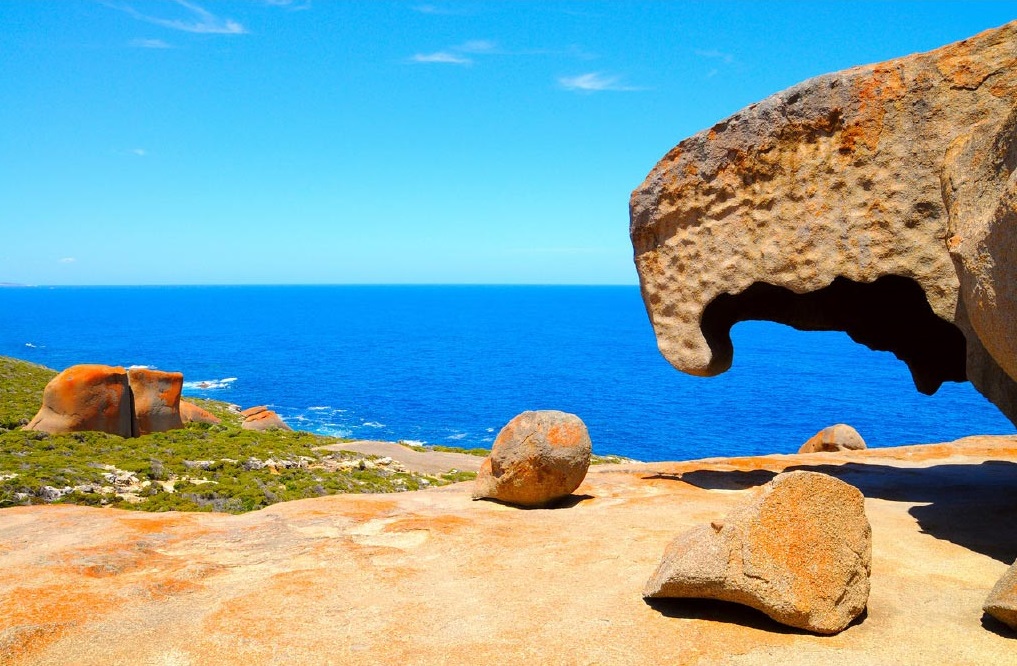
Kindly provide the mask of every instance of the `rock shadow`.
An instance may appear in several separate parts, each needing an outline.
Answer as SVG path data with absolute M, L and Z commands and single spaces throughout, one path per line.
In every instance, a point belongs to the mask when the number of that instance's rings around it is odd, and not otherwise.
M 595 499 L 595 496 L 585 494 L 581 495 L 571 494 L 570 495 L 540 506 L 523 506 L 494 498 L 486 497 L 473 498 L 474 501 L 486 501 L 504 506 L 522 510 L 551 510 L 572 508 L 585 501 Z
M 817 636 L 817 634 L 782 624 L 774 620 L 759 610 L 737 603 L 712 599 L 690 598 L 644 598 L 644 602 L 653 609 L 663 615 L 670 618 L 714 621 L 737 625 L 771 633 L 791 635 Z M 865 617 L 865 612 L 850 625 L 851 627 Z
M 980 620 L 983 628 L 1004 638 L 1017 638 L 1017 631 L 985 612 Z
M 799 465 L 788 467 L 785 471 L 804 470 L 819 472 L 838 478 L 856 487 L 867 497 L 894 501 L 924 504 L 908 509 L 924 533 L 956 544 L 1010 565 L 1017 557 L 1017 522 L 1012 518 L 1017 510 L 1017 464 L 1009 461 L 986 461 L 979 464 L 942 464 L 921 468 L 904 468 L 874 463 L 853 462 L 842 464 Z M 740 471 L 697 470 L 677 475 L 661 475 L 655 478 L 669 478 L 707 489 L 746 489 L 766 483 L 777 474 L 764 470 Z

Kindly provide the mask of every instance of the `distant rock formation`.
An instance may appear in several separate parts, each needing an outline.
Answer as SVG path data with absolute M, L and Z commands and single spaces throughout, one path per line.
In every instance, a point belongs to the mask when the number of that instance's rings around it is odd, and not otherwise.
M 221 420 L 206 410 L 191 402 L 180 400 L 179 404 L 181 421 L 185 424 L 192 422 L 215 424 L 219 424 Z
M 804 330 L 841 330 L 872 349 L 891 351 L 909 366 L 918 390 L 933 394 L 943 381 L 967 380 L 1017 423 L 1017 192 L 1017 21 L 931 52 L 816 77 L 766 99 L 681 142 L 660 161 L 630 197 L 630 230 L 642 291 L 663 355 L 679 370 L 707 377 L 726 371 L 732 362 L 731 325 L 747 319 L 773 320 Z
M 290 426 L 286 424 L 278 414 L 264 406 L 257 406 L 241 411 L 241 413 L 245 418 L 241 425 L 242 429 L 261 431 L 277 429 L 280 430 L 293 430 Z
M 539 507 L 566 497 L 582 483 L 589 468 L 592 446 L 586 426 L 578 416 L 560 411 L 525 411 L 515 417 L 500 431 L 493 444 L 490 455 L 483 462 L 475 482 L 473 495 L 474 499 L 489 498 L 525 507 Z
M 1015 562 L 995 585 L 988 596 L 983 607 L 984 611 L 996 619 L 1008 625 L 1013 629 L 1017 631 L 1017 562 Z
M 779 475 L 721 521 L 697 527 L 676 538 L 667 548 L 658 568 L 646 585 L 643 596 L 650 598 L 684 597 L 720 599 L 754 607 L 782 624 L 822 634 L 840 633 L 865 609 L 870 591 L 871 529 L 864 512 L 864 497 L 854 486 L 818 472 L 795 471 Z
M 183 381 L 183 374 L 179 372 L 167 372 L 145 368 L 132 368 L 128 371 L 129 383 L 133 399 L 135 418 L 134 436 L 139 436 L 181 428 L 183 424 L 180 412 L 180 400 Z
M 130 438 L 133 433 L 133 414 L 128 372 L 122 367 L 92 364 L 71 366 L 57 375 L 45 386 L 41 409 L 24 429 L 41 431 L 51 434 L 61 434 L 80 431 L 99 431 Z
M 835 424 L 818 432 L 801 446 L 798 453 L 827 452 L 850 450 L 866 450 L 866 442 L 854 428 L 845 424 Z

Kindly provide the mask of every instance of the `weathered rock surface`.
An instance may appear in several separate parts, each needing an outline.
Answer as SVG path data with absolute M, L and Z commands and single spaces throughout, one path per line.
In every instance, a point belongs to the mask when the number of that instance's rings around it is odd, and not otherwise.
M 801 446 L 798 453 L 826 452 L 848 450 L 861 450 L 866 449 L 866 442 L 854 428 L 845 424 L 835 424 L 818 432 Z
M 984 611 L 998 620 L 1017 630 L 1017 562 L 1015 562 L 1000 579 L 995 585 L 988 596 L 983 607 Z
M 578 416 L 560 411 L 545 410 L 523 412 L 514 418 L 501 430 L 493 443 L 491 453 L 482 463 L 476 479 L 473 494 L 475 498 L 489 498 L 526 507 L 542 506 L 567 496 L 581 484 L 589 468 L 592 447 L 586 426 Z
M 168 372 L 144 368 L 132 368 L 128 371 L 129 383 L 133 398 L 136 428 L 135 437 L 156 432 L 163 432 L 183 427 L 180 411 L 180 399 L 183 382 L 183 374 L 179 372 Z
M 260 431 L 276 429 L 283 430 L 292 430 L 277 413 L 264 407 L 256 407 L 242 412 L 246 417 L 240 426 L 244 429 Z
M 132 437 L 132 413 L 128 373 L 124 368 L 92 364 L 85 364 L 69 367 L 52 379 L 45 387 L 41 409 L 24 429 L 41 431 L 53 434 L 62 434 L 87 430 L 105 432 L 127 437 Z
M 643 294 L 663 355 L 680 370 L 697 375 L 715 375 L 730 367 L 733 352 L 728 331 L 734 323 L 748 319 L 774 320 L 805 330 L 842 330 L 872 349 L 892 351 L 910 367 L 918 390 L 933 393 L 943 381 L 967 379 L 1017 423 L 1017 256 L 1017 119 L 1017 21 L 934 51 L 817 77 L 764 100 L 687 139 L 668 153 L 632 194 L 630 231 Z
M 818 467 L 813 456 L 788 455 L 675 463 L 592 466 L 579 492 L 586 498 L 564 511 L 520 511 L 494 502 L 472 502 L 469 483 L 420 492 L 324 497 L 280 504 L 248 514 L 152 513 L 60 505 L 0 509 L 0 573 L 0 617 L 0 662 L 6 665 L 213 664 L 248 666 L 255 664 L 501 664 L 507 661 L 536 664 L 632 666 L 650 664 L 729 665 L 819 664 L 823 666 L 1013 664 L 1016 639 L 982 627 L 984 597 L 1017 555 L 1017 531 L 999 528 L 1013 514 L 1012 489 L 1017 486 L 1017 437 L 973 438 L 950 444 L 826 454 Z M 644 601 L 639 592 L 673 535 L 731 512 L 751 489 L 783 469 L 806 465 L 830 473 L 863 490 L 873 534 L 872 584 L 866 619 L 831 637 L 786 630 L 756 611 L 733 604 L 687 599 Z
M 244 416 L 245 418 L 257 415 L 257 414 L 269 411 L 266 405 L 261 405 L 248 408 L 240 411 L 240 414 Z
M 863 495 L 856 488 L 830 476 L 812 471 L 795 471 L 779 475 L 725 518 L 693 529 L 679 536 L 667 547 L 662 561 L 644 588 L 645 598 L 707 598 L 734 602 L 754 607 L 780 623 L 822 634 L 841 632 L 867 607 L 871 558 L 871 529 L 865 516 Z
M 186 424 L 192 422 L 215 424 L 221 423 L 220 419 L 206 410 L 193 403 L 184 400 L 180 400 L 179 406 L 181 421 Z

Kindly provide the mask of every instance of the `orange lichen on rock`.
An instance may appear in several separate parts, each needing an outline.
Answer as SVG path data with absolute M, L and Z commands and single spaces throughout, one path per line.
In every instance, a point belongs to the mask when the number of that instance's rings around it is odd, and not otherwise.
M 184 424 L 192 422 L 215 424 L 221 423 L 220 419 L 206 410 L 193 403 L 180 399 L 179 406 L 181 420 Z
M 181 428 L 183 424 L 180 413 L 180 399 L 183 382 L 183 374 L 178 372 L 167 372 L 145 368 L 130 368 L 128 375 L 133 398 L 137 436 Z

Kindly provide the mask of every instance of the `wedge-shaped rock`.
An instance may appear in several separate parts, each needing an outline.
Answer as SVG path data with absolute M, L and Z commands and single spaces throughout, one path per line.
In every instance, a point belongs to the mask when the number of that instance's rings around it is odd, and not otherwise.
M 567 496 L 583 482 L 589 467 L 592 447 L 586 426 L 578 416 L 560 411 L 525 411 L 514 418 L 501 430 L 494 443 L 489 457 L 483 462 L 475 482 L 473 497 L 495 499 L 520 506 L 535 507 L 544 505 Z
M 180 416 L 183 423 L 197 422 L 200 423 L 217 424 L 221 422 L 219 418 L 197 405 L 188 401 L 180 400 Z
M 131 368 L 128 373 L 131 391 L 133 396 L 136 430 L 134 434 L 140 436 L 157 432 L 163 432 L 183 427 L 180 411 L 180 399 L 184 376 L 179 372 L 167 372 L 145 368 Z
M 991 616 L 1017 630 L 1017 562 L 1015 562 L 993 588 L 986 600 L 983 610 Z
M 871 553 L 871 530 L 864 512 L 864 498 L 858 489 L 832 477 L 815 472 L 797 471 L 779 475 L 722 521 L 695 528 L 676 538 L 666 549 L 663 560 L 644 588 L 644 597 L 711 598 L 739 603 L 758 609 L 780 623 L 821 634 L 833 634 L 842 630 L 864 611 L 868 600 Z
M 122 367 L 93 364 L 83 364 L 70 367 L 57 375 L 45 386 L 41 409 L 24 429 L 41 431 L 53 434 L 63 434 L 81 431 L 99 431 L 127 437 L 132 437 L 132 412 L 127 370 Z
M 854 428 L 845 424 L 837 424 L 825 428 L 806 441 L 798 451 L 800 453 L 825 452 L 831 452 L 847 450 L 866 450 L 866 442 Z
M 273 430 L 284 430 L 288 431 L 292 430 L 277 413 L 266 408 L 261 408 L 260 411 L 256 411 L 247 416 L 240 426 L 244 429 L 258 431 Z M 245 410 L 244 413 L 252 410 Z M 253 410 L 257 408 L 250 408 Z

